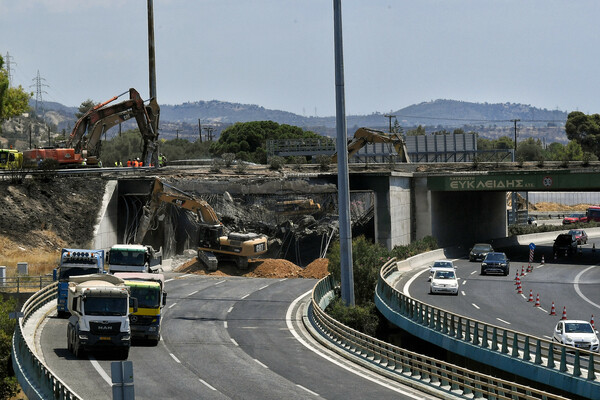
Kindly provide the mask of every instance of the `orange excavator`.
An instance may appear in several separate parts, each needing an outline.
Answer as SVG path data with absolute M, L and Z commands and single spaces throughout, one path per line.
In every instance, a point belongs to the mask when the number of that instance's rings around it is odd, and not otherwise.
M 197 252 L 198 260 L 205 264 L 209 271 L 216 271 L 219 261 L 226 260 L 234 261 L 239 269 L 246 269 L 248 265 L 248 259 L 256 257 L 267 252 L 267 237 L 261 234 L 228 232 L 219 219 L 213 208 L 206 202 L 165 183 L 156 177 L 154 182 L 150 200 L 144 207 L 142 216 L 139 223 L 135 238 L 136 243 L 141 244 L 152 223 L 165 210 L 161 206 L 165 204 L 171 204 L 183 209 L 191 211 L 197 215 L 198 219 L 197 223 L 199 234 L 199 238 Z
M 78 120 L 66 143 L 66 147 L 51 147 L 32 149 L 23 151 L 24 165 L 28 167 L 38 167 L 41 161 L 48 159 L 56 160 L 61 167 L 79 166 L 83 164 L 93 166 L 97 165 L 99 161 L 102 134 L 115 125 L 125 122 L 131 118 L 135 118 L 143 140 L 142 159 L 145 165 L 157 165 L 158 161 L 157 143 L 158 135 L 158 124 L 160 109 L 155 98 L 151 99 L 146 106 L 136 89 L 131 88 L 127 91 L 93 107 Z M 126 93 L 130 95 L 129 99 L 112 105 L 108 105 Z
M 377 130 L 369 128 L 361 127 L 354 134 L 353 138 L 348 140 L 347 148 L 348 150 L 348 159 L 350 158 L 362 148 L 369 143 L 387 143 L 392 144 L 397 154 L 401 157 L 401 162 L 410 162 L 405 142 L 399 134 L 390 134 Z M 337 163 L 337 152 L 332 155 L 331 163 Z

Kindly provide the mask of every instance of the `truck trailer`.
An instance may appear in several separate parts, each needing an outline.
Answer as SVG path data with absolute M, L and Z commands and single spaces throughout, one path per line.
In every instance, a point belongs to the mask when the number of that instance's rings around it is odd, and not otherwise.
M 57 311 L 59 317 L 61 317 L 69 315 L 67 304 L 69 277 L 76 276 L 94 274 L 100 274 L 104 273 L 104 262 L 105 254 L 104 250 L 80 249 L 62 248 L 60 258 L 57 268 L 53 270 L 53 280 L 58 282 Z
M 69 281 L 67 306 L 71 315 L 68 321 L 67 332 L 67 347 L 77 358 L 81 358 L 86 351 L 103 350 L 111 350 L 117 352 L 122 359 L 127 359 L 131 343 L 131 332 L 129 320 L 130 305 L 135 313 L 137 310 L 137 299 L 130 297 L 130 289 L 121 278 L 106 274 L 91 274 L 71 277 Z

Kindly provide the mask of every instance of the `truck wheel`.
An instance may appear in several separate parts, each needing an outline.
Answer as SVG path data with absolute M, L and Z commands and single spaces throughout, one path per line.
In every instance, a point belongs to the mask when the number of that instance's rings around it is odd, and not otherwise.
M 127 360 L 129 352 L 129 347 L 125 347 L 127 348 L 120 350 L 119 358 L 123 360 Z
M 76 343 L 74 343 L 73 346 L 74 346 L 74 350 L 73 352 L 76 358 L 81 359 L 79 358 L 83 358 L 84 354 L 84 351 L 83 346 L 80 345 Z

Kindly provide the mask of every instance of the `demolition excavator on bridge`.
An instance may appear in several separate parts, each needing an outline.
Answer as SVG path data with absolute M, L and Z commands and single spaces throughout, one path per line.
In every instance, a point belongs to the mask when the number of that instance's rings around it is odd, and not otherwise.
M 394 134 L 390 134 L 377 130 L 369 128 L 361 127 L 354 134 L 353 138 L 348 140 L 347 148 L 348 150 L 348 159 L 349 159 L 362 148 L 369 143 L 388 143 L 392 145 L 397 153 L 400 157 L 402 162 L 410 163 L 410 159 L 408 153 L 405 142 L 401 136 L 395 133 Z M 337 163 L 337 152 L 332 155 L 331 163 Z
M 165 183 L 156 177 L 154 182 L 150 200 L 144 207 L 143 212 L 135 238 L 136 243 L 141 244 L 153 221 L 163 213 L 165 204 L 171 204 L 180 208 L 194 212 L 198 218 L 199 241 L 197 250 L 198 260 L 205 264 L 209 271 L 216 271 L 220 261 L 229 260 L 234 261 L 239 269 L 246 269 L 248 265 L 248 259 L 256 257 L 267 252 L 267 237 L 256 233 L 242 233 L 228 232 L 219 219 L 213 208 L 206 202 Z
M 158 137 L 158 127 L 160 108 L 155 98 L 152 98 L 146 106 L 136 89 L 130 88 L 129 90 L 102 103 L 97 105 L 84 114 L 76 123 L 64 147 L 55 147 L 32 149 L 23 152 L 25 165 L 29 167 L 37 167 L 41 161 L 48 159 L 56 160 L 60 166 L 67 167 L 80 165 L 85 161 L 86 165 L 94 166 L 99 162 L 101 147 L 101 137 L 107 130 L 132 118 L 136 120 L 143 142 L 141 158 L 143 165 L 158 165 L 157 141 Z M 108 105 L 127 93 L 129 93 L 130 98 L 119 103 Z

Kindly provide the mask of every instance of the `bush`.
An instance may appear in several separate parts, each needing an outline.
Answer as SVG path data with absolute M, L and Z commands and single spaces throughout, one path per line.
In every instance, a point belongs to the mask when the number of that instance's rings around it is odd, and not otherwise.
M 58 161 L 54 159 L 46 159 L 41 161 L 38 167 L 39 174 L 35 176 L 43 182 L 50 182 L 54 180 L 58 175 L 57 171 L 60 165 Z
M 0 296 L 0 399 L 9 399 L 13 397 L 17 394 L 18 386 L 17 379 L 12 375 L 12 371 L 10 357 L 12 338 L 16 323 L 15 319 L 9 319 L 9 312 L 15 311 L 16 301 L 12 299 L 5 301 Z
M 245 162 L 241 160 L 237 160 L 236 168 L 236 172 L 239 174 L 244 174 L 246 171 L 248 166 Z
M 379 325 L 381 321 L 380 316 L 374 303 L 370 302 L 362 306 L 346 307 L 340 298 L 335 298 L 329 305 L 326 310 L 327 314 L 338 321 L 351 328 L 371 336 L 375 336 L 378 330 Z
M 223 153 L 221 157 L 226 167 L 230 167 L 232 166 L 234 161 L 235 161 L 236 155 L 232 153 Z
M 284 164 L 284 158 L 279 156 L 274 156 L 269 159 L 269 161 L 270 169 L 275 170 L 280 170 L 283 168 Z

